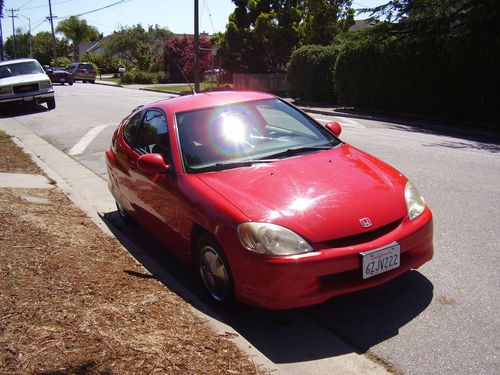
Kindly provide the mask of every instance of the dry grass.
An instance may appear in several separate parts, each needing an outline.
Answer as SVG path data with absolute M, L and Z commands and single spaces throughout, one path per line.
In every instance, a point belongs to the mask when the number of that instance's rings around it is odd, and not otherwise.
M 0 189 L 0 374 L 249 374 L 264 373 L 265 369 L 260 369 L 230 341 L 208 329 L 183 300 L 152 277 L 129 257 L 117 241 L 104 235 L 59 189 Z M 40 171 L 6 136 L 0 134 L 0 171 L 35 173 Z M 26 197 L 38 198 L 36 203 Z

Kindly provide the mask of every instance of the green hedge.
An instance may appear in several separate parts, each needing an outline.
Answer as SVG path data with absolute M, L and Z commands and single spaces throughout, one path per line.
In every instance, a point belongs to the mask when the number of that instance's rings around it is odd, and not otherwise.
M 364 108 L 450 116 L 466 119 L 493 121 L 499 123 L 498 118 L 500 105 L 499 76 L 499 67 L 495 61 L 495 53 L 487 44 L 471 43 L 461 40 L 435 41 L 396 37 L 371 38 L 359 33 L 359 38 L 354 38 L 344 44 L 340 50 L 335 68 L 334 81 L 339 104 Z
M 127 84 L 148 84 L 169 83 L 169 73 L 162 71 L 155 73 L 140 71 L 126 71 L 120 83 Z
M 288 94 L 293 97 L 305 100 L 322 101 L 331 101 L 335 99 L 334 88 L 333 69 L 337 56 L 337 48 L 333 46 L 307 45 L 296 49 L 292 54 L 287 68 L 287 79 L 289 86 L 289 90 Z

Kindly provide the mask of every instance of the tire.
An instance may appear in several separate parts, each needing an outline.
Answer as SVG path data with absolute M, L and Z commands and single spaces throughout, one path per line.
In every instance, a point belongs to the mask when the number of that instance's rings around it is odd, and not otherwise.
M 89 81 L 93 84 L 95 84 L 95 80 L 93 80 Z
M 54 98 L 52 98 L 47 100 L 47 106 L 49 110 L 52 110 L 56 108 L 56 103 Z
M 73 84 L 72 80 L 71 82 L 68 83 L 71 87 Z
M 134 223 L 134 222 L 131 216 L 128 211 L 127 211 L 123 208 L 121 206 L 117 201 L 116 204 L 118 214 L 124 223 L 130 224 Z
M 234 301 L 234 285 L 229 266 L 229 264 L 221 247 L 213 237 L 207 234 L 203 234 L 196 242 L 196 251 L 195 256 L 197 269 L 205 290 L 212 301 L 221 306 L 225 307 L 231 305 Z

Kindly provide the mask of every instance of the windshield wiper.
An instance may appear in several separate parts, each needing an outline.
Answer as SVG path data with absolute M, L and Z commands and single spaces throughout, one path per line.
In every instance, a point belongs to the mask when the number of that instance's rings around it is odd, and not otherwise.
M 293 155 L 299 153 L 308 151 L 327 150 L 331 149 L 334 146 L 331 144 L 324 144 L 326 145 L 312 146 L 302 146 L 298 147 L 290 148 L 284 151 L 283 151 L 270 155 L 270 157 L 274 157 L 285 156 Z
M 231 161 L 219 162 L 213 165 L 210 169 L 217 171 L 230 168 L 234 168 L 246 166 L 250 166 L 254 164 L 263 163 L 268 163 L 273 162 L 278 160 L 276 159 L 246 159 L 244 160 L 239 160 Z

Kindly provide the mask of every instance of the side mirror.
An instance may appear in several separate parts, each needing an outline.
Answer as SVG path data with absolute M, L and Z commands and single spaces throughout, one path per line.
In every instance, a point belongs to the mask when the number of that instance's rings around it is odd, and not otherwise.
M 327 130 L 337 137 L 341 135 L 342 130 L 341 126 L 338 122 L 334 121 L 333 122 L 329 122 L 324 125 Z
M 170 167 L 164 160 L 162 155 L 157 153 L 150 154 L 145 154 L 140 156 L 137 161 L 137 165 L 140 170 L 145 173 L 152 174 L 166 173 L 169 171 Z

